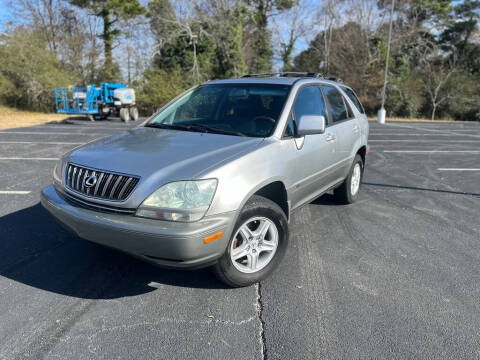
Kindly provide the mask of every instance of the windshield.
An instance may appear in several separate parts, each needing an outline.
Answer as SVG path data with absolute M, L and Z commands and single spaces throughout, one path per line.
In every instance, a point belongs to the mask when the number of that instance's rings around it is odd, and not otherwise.
M 268 137 L 273 133 L 281 113 L 290 88 L 291 86 L 266 84 L 204 84 L 188 92 L 155 116 L 145 126 L 190 131 L 196 131 L 217 133 L 230 135 L 254 137 Z

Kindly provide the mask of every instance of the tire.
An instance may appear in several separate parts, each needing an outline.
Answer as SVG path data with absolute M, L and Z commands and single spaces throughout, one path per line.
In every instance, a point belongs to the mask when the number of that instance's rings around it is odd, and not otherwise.
M 254 195 L 246 204 L 239 215 L 226 250 L 213 269 L 217 277 L 226 284 L 232 287 L 240 287 L 252 285 L 268 277 L 281 261 L 287 248 L 289 235 L 287 218 L 282 209 L 274 202 L 263 197 Z M 233 256 L 236 248 L 238 250 L 237 254 L 248 254 L 243 257 L 239 257 L 234 261 Z M 268 229 L 261 235 L 260 227 Z M 253 232 L 245 232 L 245 225 Z M 253 235 L 247 241 L 247 234 Z M 251 262 L 256 256 L 257 262 Z
M 360 155 L 357 154 L 351 167 L 348 175 L 344 182 L 340 186 L 334 190 L 334 197 L 336 202 L 343 204 L 352 204 L 358 199 L 362 177 L 363 177 L 364 167 L 363 161 Z
M 120 117 L 122 121 L 127 122 L 129 122 L 130 118 L 129 109 L 127 108 L 121 108 L 119 114 L 120 112 Z
M 130 117 L 132 120 L 133 121 L 137 121 L 139 117 L 139 115 L 138 108 L 134 107 L 131 107 L 129 110 Z

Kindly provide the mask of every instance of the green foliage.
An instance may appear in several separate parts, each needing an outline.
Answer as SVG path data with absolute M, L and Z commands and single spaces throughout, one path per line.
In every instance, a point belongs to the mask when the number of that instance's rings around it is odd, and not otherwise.
M 210 24 L 202 19 L 190 19 L 187 21 L 181 22 L 177 20 L 169 1 L 165 0 L 153 0 L 149 5 L 149 11 L 150 23 L 156 37 L 157 51 L 154 57 L 153 63 L 159 70 L 178 70 L 183 72 L 185 78 L 192 84 L 200 82 L 209 78 L 212 73 L 213 63 L 213 59 L 215 55 L 215 44 L 214 40 L 206 30 L 210 30 Z
M 215 51 L 215 46 L 213 40 L 209 37 L 205 35 L 201 35 L 195 40 L 195 44 L 186 36 L 181 36 L 174 38 L 163 46 L 155 57 L 154 63 L 160 70 L 170 70 L 179 69 L 190 82 L 193 83 L 208 79 L 212 68 L 212 61 Z M 197 73 L 200 76 L 197 78 Z
M 475 74 L 473 75 L 463 70 L 454 74 L 449 81 L 449 85 L 452 89 L 453 96 L 449 98 L 448 102 L 445 106 L 443 110 L 449 114 L 453 118 L 460 120 L 473 120 L 480 121 L 480 74 Z
M 136 93 L 137 102 L 140 112 L 144 115 L 150 115 L 173 98 L 191 86 L 186 80 L 182 71 L 178 69 L 171 69 L 167 71 L 158 69 L 156 70 L 148 70 L 145 74 L 143 81 L 137 86 L 137 95 Z
M 0 100 L 3 104 L 15 107 L 35 110 L 50 111 L 54 108 L 53 88 L 63 85 L 66 86 L 75 82 L 70 72 L 63 70 L 60 63 L 53 53 L 47 49 L 47 45 L 44 39 L 38 34 L 24 28 L 20 27 L 13 31 L 3 34 L 0 39 Z
M 216 78 L 226 78 L 242 76 L 246 71 L 245 61 L 242 48 L 243 42 L 243 29 L 245 18 L 245 8 L 241 7 L 237 7 L 234 9 L 228 9 L 224 15 L 226 17 L 219 24 L 215 30 L 216 59 L 212 74 Z
M 392 78 L 390 84 L 387 89 L 387 98 L 386 107 L 390 113 L 400 117 L 415 118 L 421 116 L 419 111 L 424 103 L 424 96 L 422 84 L 420 77 L 422 75 L 415 72 L 411 72 Z
M 151 0 L 148 4 L 148 12 L 147 14 L 150 19 L 150 27 L 156 37 L 170 37 L 171 33 L 175 30 L 175 24 L 173 23 L 176 19 L 176 16 L 172 6 L 169 0 Z
M 248 3 L 255 8 L 255 12 L 252 15 L 250 21 L 253 26 L 253 30 L 251 31 L 252 43 L 252 49 L 253 53 L 249 65 L 249 72 L 256 73 L 263 73 L 271 71 L 272 65 L 272 60 L 274 52 L 272 45 L 272 35 L 270 30 L 268 27 L 268 20 L 274 10 L 278 12 L 290 9 L 294 5 L 295 1 L 293 0 L 249 0 Z
M 121 18 L 127 19 L 137 15 L 143 14 L 145 10 L 138 0 L 68 0 L 71 4 L 79 7 L 92 9 L 97 15 L 103 12 L 107 12 L 111 15 Z

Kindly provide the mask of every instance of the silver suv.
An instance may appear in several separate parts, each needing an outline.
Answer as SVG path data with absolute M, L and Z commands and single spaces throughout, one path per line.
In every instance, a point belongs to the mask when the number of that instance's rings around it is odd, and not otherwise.
M 357 199 L 367 152 L 368 122 L 361 104 L 352 90 L 339 81 L 331 80 L 309 74 L 292 74 L 279 73 L 208 82 L 193 88 L 174 99 L 140 126 L 128 131 L 89 143 L 64 155 L 54 169 L 54 183 L 41 192 L 42 205 L 66 227 L 82 238 L 127 252 L 161 266 L 180 268 L 212 266 L 219 278 L 230 286 L 244 286 L 257 282 L 270 274 L 285 255 L 289 236 L 288 224 L 292 211 L 331 190 L 340 203 L 352 203 Z

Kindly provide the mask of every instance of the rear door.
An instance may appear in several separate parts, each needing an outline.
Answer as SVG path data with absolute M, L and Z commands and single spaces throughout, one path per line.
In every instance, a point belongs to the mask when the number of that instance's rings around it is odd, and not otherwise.
M 360 128 L 359 123 L 349 103 L 335 86 L 331 85 L 322 85 L 322 89 L 324 93 L 331 124 L 328 128 L 334 131 L 337 137 L 337 147 L 339 159 L 337 176 L 344 179 L 347 175 L 353 160 L 353 156 L 355 155 L 355 147 L 360 137 Z
M 355 108 L 357 115 L 358 120 L 365 142 L 368 137 L 368 133 L 369 129 L 368 120 L 364 109 L 356 94 L 355 94 L 353 90 L 345 86 L 341 86 L 342 91 L 346 94 Z
M 291 189 L 292 209 L 312 199 L 331 185 L 335 178 L 336 140 L 333 131 L 327 131 L 323 134 L 314 134 L 295 139 L 296 147 L 296 152 L 293 174 L 293 185 Z M 301 88 L 298 92 L 296 99 L 291 112 L 290 117 L 286 131 L 286 136 L 293 136 L 295 126 L 303 115 L 323 115 L 327 120 L 327 112 L 325 102 L 320 89 L 318 85 L 312 85 Z

